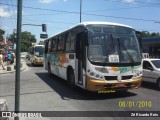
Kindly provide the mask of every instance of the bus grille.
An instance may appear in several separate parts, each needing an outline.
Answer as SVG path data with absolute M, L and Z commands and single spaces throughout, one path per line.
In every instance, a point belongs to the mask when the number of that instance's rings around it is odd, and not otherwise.
M 105 79 L 109 81 L 110 80 L 117 80 L 117 77 L 119 76 L 105 76 Z M 122 80 L 125 80 L 130 79 L 134 76 L 133 75 L 129 75 L 127 76 L 122 76 Z

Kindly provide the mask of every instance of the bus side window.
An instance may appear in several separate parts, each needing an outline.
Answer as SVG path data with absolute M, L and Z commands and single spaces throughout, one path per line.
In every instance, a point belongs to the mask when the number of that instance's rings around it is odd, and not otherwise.
M 56 52 L 57 50 L 57 40 L 58 39 L 54 38 L 52 40 L 51 48 L 51 52 Z
M 48 45 L 48 52 L 51 52 L 51 40 L 49 40 Z
M 45 51 L 43 52 L 48 53 L 48 40 L 45 44 Z
M 70 51 L 74 51 L 75 49 L 75 44 L 76 34 L 77 33 L 73 32 L 71 34 L 71 40 Z
M 58 51 L 64 51 L 65 45 L 65 35 L 61 35 L 60 37 L 59 35 L 58 47 Z
M 69 33 L 68 32 L 66 39 L 66 52 L 70 51 L 70 46 L 71 42 L 69 37 Z
M 67 34 L 66 45 L 66 51 L 68 52 L 76 50 L 75 49 L 75 45 L 76 33 L 72 31 Z

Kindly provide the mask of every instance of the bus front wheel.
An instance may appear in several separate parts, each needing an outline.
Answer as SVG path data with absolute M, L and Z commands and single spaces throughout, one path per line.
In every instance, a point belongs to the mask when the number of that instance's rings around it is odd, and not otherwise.
M 74 71 L 73 70 L 69 70 L 68 75 L 68 81 L 69 85 L 72 89 L 75 88 L 75 78 Z
M 34 66 L 34 63 L 31 59 L 31 65 Z

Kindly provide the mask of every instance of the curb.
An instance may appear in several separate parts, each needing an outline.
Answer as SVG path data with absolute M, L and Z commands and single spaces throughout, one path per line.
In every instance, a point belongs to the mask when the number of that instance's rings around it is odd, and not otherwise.
M 26 62 L 23 60 L 21 60 L 22 66 L 20 70 L 20 72 L 24 71 L 27 67 Z M 2 74 L 15 73 L 17 71 L 15 70 L 11 71 L 7 71 L 0 73 L 1 74 Z M 13 65 L 13 67 L 14 67 L 14 66 Z

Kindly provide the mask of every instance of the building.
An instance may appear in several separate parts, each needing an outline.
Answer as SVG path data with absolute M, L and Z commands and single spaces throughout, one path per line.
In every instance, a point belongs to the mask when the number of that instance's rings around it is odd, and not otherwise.
M 146 38 L 142 39 L 143 51 L 145 53 L 149 53 L 150 57 L 156 58 L 160 58 L 160 37 L 154 37 L 150 38 Z
M 12 42 L 7 40 L 4 40 L 0 41 L 0 50 L 4 52 L 8 52 L 12 50 Z

